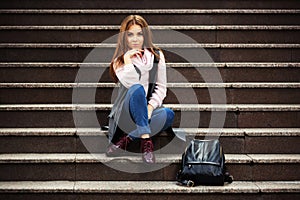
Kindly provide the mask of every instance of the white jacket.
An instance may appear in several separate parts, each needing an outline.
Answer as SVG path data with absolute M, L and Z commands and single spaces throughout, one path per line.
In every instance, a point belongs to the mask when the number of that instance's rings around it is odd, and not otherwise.
M 143 85 L 147 97 L 149 81 L 149 71 L 153 68 L 154 55 L 149 50 L 145 49 L 143 57 L 135 56 L 137 57 L 132 58 L 132 64 L 124 65 L 116 69 L 116 75 L 121 83 L 127 88 L 129 88 L 135 84 L 139 84 Z M 156 84 L 157 86 L 152 94 L 152 96 L 149 101 L 149 104 L 153 106 L 154 109 L 162 105 L 163 100 L 166 96 L 167 89 L 166 82 L 167 84 L 166 67 L 165 60 L 164 56 L 162 52 L 160 52 L 160 60 L 158 64 L 157 75 L 157 80 Z M 134 66 L 135 66 L 141 71 L 141 76 L 137 72 Z

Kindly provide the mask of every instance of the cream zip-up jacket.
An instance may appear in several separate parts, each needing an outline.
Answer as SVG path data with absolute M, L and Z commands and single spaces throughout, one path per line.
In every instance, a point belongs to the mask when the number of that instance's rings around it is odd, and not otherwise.
M 127 88 L 129 88 L 135 84 L 139 84 L 143 85 L 147 97 L 148 88 L 149 84 L 149 71 L 153 68 L 154 55 L 149 50 L 145 49 L 143 57 L 137 56 L 132 59 L 132 64 L 124 65 L 116 69 L 116 75 L 121 83 Z M 153 106 L 154 109 L 161 106 L 164 99 L 166 97 L 167 87 L 166 65 L 164 56 L 162 52 L 160 52 L 160 60 L 158 64 L 156 86 L 148 103 Z M 134 66 L 135 66 L 140 70 L 141 74 L 138 73 Z

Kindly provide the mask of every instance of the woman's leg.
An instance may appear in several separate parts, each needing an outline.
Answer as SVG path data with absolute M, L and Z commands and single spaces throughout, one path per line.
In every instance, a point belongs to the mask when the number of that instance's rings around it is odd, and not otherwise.
M 149 125 L 147 104 L 146 95 L 144 89 L 142 85 L 134 85 L 129 89 L 129 93 L 130 97 L 128 102 L 128 97 L 124 105 L 129 106 L 126 108 L 129 108 L 130 117 L 134 122 L 136 125 L 136 129 L 132 131 L 129 133 L 129 137 L 134 138 L 141 138 L 141 148 L 142 158 L 145 163 L 151 164 L 155 163 L 155 157 L 153 153 L 154 149 L 153 143 L 151 137 L 150 139 L 151 130 Z
M 150 137 L 150 133 L 152 135 L 166 129 L 172 125 L 174 118 L 174 112 L 167 108 L 163 108 L 157 109 L 153 111 L 150 124 L 151 124 L 151 129 L 150 127 L 148 117 L 147 102 L 145 93 L 144 89 L 142 85 L 136 84 L 131 87 L 126 94 L 119 123 L 118 125 L 123 131 L 127 133 L 130 138 L 140 138 L 143 136 Z M 141 144 L 142 158 L 145 163 L 155 163 L 155 157 L 153 153 L 154 149 L 153 144 L 151 138 L 141 138 Z M 127 145 L 128 141 L 124 136 L 112 149 L 112 152 L 119 148 L 125 149 L 121 146 L 122 145 L 118 146 L 119 143 Z
M 147 101 L 145 95 L 146 95 L 143 86 L 139 84 L 136 84 L 129 88 L 129 89 L 125 97 L 125 98 L 123 106 L 122 113 L 119 120 L 118 126 L 132 138 L 139 138 L 143 135 L 152 133 L 148 122 L 148 118 Z
M 151 132 L 148 121 L 148 116 L 147 103 L 144 89 L 142 85 L 137 84 L 130 87 L 124 99 L 123 107 L 119 109 L 121 109 L 121 114 L 118 123 L 118 127 L 124 132 L 129 135 L 124 137 L 124 136 L 115 143 L 115 145 L 112 145 L 108 148 L 107 153 L 108 156 L 116 156 L 121 153 L 125 153 L 120 149 L 126 150 L 127 144 L 135 138 L 139 138 L 143 135 L 146 134 L 150 135 Z
M 151 132 L 151 136 L 152 136 L 172 126 L 174 119 L 175 114 L 174 114 L 173 110 L 172 110 L 168 108 L 157 108 L 159 109 L 155 109 L 152 114 L 150 124 Z

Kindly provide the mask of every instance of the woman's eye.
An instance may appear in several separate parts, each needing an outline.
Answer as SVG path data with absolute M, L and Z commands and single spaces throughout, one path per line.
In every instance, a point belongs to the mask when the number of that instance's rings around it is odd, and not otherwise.
M 139 36 L 143 36 L 143 33 L 138 33 Z
M 127 36 L 133 36 L 133 34 L 132 33 L 128 33 Z

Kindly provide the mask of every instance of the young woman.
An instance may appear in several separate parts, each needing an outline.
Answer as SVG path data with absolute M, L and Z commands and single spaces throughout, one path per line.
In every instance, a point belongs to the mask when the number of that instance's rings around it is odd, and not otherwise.
M 113 79 L 116 83 L 120 83 L 118 94 L 109 117 L 109 138 L 111 143 L 108 148 L 106 154 L 108 156 L 119 156 L 125 152 L 130 142 L 137 139 L 141 139 L 141 148 L 142 158 L 145 163 L 155 163 L 155 157 L 153 153 L 154 149 L 151 137 L 156 134 L 172 126 L 174 117 L 174 113 L 171 109 L 162 107 L 162 103 L 166 95 L 167 90 L 166 85 L 166 66 L 163 52 L 158 48 L 153 45 L 152 40 L 151 33 L 147 23 L 140 15 L 130 15 L 124 19 L 121 25 L 116 49 L 110 65 L 110 72 Z M 152 87 L 151 83 L 154 83 L 155 87 Z M 154 76 L 149 75 L 152 73 Z

